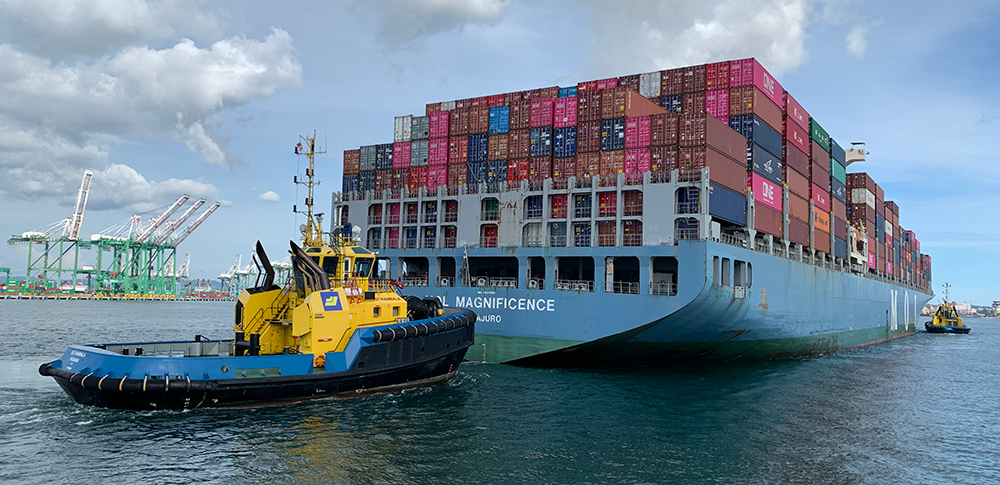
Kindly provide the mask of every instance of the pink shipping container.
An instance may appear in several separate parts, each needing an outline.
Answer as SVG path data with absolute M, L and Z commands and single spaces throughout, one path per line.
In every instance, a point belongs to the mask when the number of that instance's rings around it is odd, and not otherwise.
M 747 172 L 748 187 L 754 192 L 754 201 L 776 211 L 781 212 L 783 208 L 782 199 L 782 188 L 754 172 Z
M 393 159 L 392 168 L 406 168 L 410 166 L 411 152 L 411 142 L 396 142 L 393 147 Z
M 596 81 L 596 89 L 605 89 L 614 88 L 618 87 L 618 78 L 614 77 L 615 78 L 609 78 Z
M 800 127 L 807 132 L 809 131 L 809 122 L 810 116 L 792 96 L 788 92 L 784 92 L 785 110 L 787 117 L 796 123 Z
M 430 139 L 428 146 L 428 165 L 434 166 L 441 165 L 445 165 L 448 163 L 449 145 L 449 138 L 439 138 L 437 139 Z
M 830 194 L 817 184 L 813 183 L 810 190 L 810 196 L 814 203 L 814 206 L 825 212 L 830 212 L 831 208 L 830 203 Z
M 438 111 L 430 114 L 429 129 L 429 134 L 430 138 L 441 138 L 449 136 L 449 131 L 450 111 Z
M 640 116 L 642 117 L 626 118 L 626 131 L 625 148 L 638 148 L 650 146 L 651 140 L 651 120 L 649 116 Z
M 777 106 L 782 109 L 784 108 L 783 90 L 781 86 L 761 65 L 757 60 L 753 58 L 730 61 L 730 87 L 739 87 L 753 85 L 759 89 Z
M 873 252 L 869 251 L 868 256 L 868 265 L 869 269 L 876 269 L 876 254 Z M 872 247 L 874 246 L 869 246 Z
M 531 101 L 531 106 L 530 125 L 532 128 L 537 127 L 552 126 L 554 119 L 554 98 L 536 98 Z
M 810 146 L 808 134 L 806 130 L 799 126 L 794 122 L 790 122 L 791 117 L 786 115 L 784 125 L 784 138 L 802 152 L 808 154 L 810 151 Z
M 650 172 L 650 167 L 651 157 L 649 148 L 632 148 L 625 151 L 624 172 L 627 175 L 633 175 L 638 174 L 640 179 L 642 173 Z
M 427 176 L 426 187 L 431 189 L 437 187 L 447 185 L 448 179 L 448 167 L 444 165 L 440 165 L 438 166 L 432 166 L 428 167 Z
M 722 121 L 724 120 L 728 123 L 729 111 L 729 93 L 728 89 L 716 89 L 718 90 L 707 91 L 705 109 L 707 113 Z
M 554 127 L 559 128 L 567 127 L 576 125 L 577 119 L 577 112 L 578 108 L 576 95 L 571 97 L 559 98 L 554 101 Z

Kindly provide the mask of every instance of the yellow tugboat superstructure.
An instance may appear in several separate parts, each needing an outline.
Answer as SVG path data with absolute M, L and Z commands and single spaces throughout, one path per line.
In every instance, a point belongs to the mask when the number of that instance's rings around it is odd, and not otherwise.
M 964 325 L 963 319 L 956 310 L 954 306 L 949 300 L 948 295 L 951 286 L 947 283 L 945 285 L 945 295 L 942 303 L 938 308 L 931 321 L 925 323 L 925 328 L 928 333 L 959 333 L 966 334 L 970 332 L 970 328 Z

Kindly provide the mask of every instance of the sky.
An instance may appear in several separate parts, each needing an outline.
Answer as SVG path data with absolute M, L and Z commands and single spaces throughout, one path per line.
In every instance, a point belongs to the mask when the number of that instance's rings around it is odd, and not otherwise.
M 393 115 L 422 114 L 426 103 L 550 86 L 730 59 L 755 56 L 836 140 L 866 142 L 869 161 L 849 167 L 848 172 L 868 171 L 884 189 L 886 199 L 900 204 L 900 225 L 916 232 L 924 252 L 932 255 L 935 291 L 949 281 L 954 300 L 987 304 L 1000 298 L 1000 153 L 996 134 L 1000 125 L 1000 32 L 1000 1 L 968 0 L 947 5 L 928 1 L 781 0 L 613 1 L 583 0 L 368 0 L 333 2 L 279 2 L 106 0 L 102 1 L 0 0 L 0 236 L 19 234 L 70 217 L 84 169 L 95 173 L 80 236 L 86 238 L 138 213 L 148 220 L 184 193 L 223 204 L 178 250 L 191 256 L 191 278 L 216 278 L 260 238 L 265 247 L 284 248 L 303 221 L 291 211 L 305 196 L 291 178 L 304 173 L 304 159 L 292 153 L 299 136 L 315 132 L 328 153 L 317 158 L 318 210 L 328 211 L 331 193 L 340 189 L 343 149 L 392 141 Z M 26 266 L 26 249 L 1 247 L 0 264 L 21 276 Z

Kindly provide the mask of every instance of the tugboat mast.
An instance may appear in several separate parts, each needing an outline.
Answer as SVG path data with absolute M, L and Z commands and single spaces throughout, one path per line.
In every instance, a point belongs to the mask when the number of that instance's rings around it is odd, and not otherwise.
M 309 138 L 300 135 L 301 141 L 295 146 L 295 154 L 308 156 L 308 167 L 306 171 L 307 180 L 299 180 L 297 176 L 293 177 L 293 182 L 307 187 L 308 193 L 305 201 L 306 211 L 297 211 L 297 206 L 293 205 L 293 212 L 305 215 L 306 221 L 303 230 L 303 247 L 319 247 L 323 245 L 322 234 L 322 229 L 315 219 L 313 212 L 313 188 L 320 183 L 314 180 L 314 155 L 327 153 L 323 151 L 316 151 L 315 143 L 316 135 L 315 130 L 313 136 Z M 317 217 L 323 214 L 316 214 Z

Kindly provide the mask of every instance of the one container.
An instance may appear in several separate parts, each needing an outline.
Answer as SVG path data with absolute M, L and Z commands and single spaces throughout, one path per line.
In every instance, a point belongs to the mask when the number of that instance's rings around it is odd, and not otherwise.
M 431 114 L 429 120 L 429 134 L 430 138 L 437 138 L 448 137 L 450 132 L 450 111 L 439 111 Z
M 410 167 L 410 173 L 409 182 L 407 187 L 410 194 L 416 194 L 420 188 L 426 187 L 428 167 Z M 399 205 L 395 203 L 395 207 L 398 211 Z
M 650 99 L 661 96 L 661 71 L 654 71 L 654 72 L 642 74 L 639 75 L 639 93 L 643 96 Z
M 781 157 L 782 152 L 783 142 L 781 134 L 765 123 L 758 116 L 750 115 L 731 116 L 729 120 L 729 126 L 734 130 L 744 136 L 748 141 L 756 143 L 771 154 Z
M 614 185 L 617 181 L 617 175 L 624 172 L 624 164 L 625 154 L 623 150 L 618 150 L 614 151 L 601 151 L 600 174 L 601 182 L 602 186 Z
M 357 192 L 359 189 L 359 175 L 344 175 L 342 181 L 342 192 Z
M 774 210 L 762 205 L 756 205 L 754 209 L 754 227 L 756 231 L 780 237 L 783 235 L 782 226 L 782 212 Z
M 729 116 L 729 89 L 717 89 L 705 92 L 706 100 L 705 109 L 706 113 L 720 120 L 724 119 L 728 120 Z
M 530 128 L 530 121 L 531 101 L 523 100 L 510 103 L 509 128 L 511 130 L 526 129 Z
M 577 152 L 598 152 L 601 148 L 601 121 L 580 122 L 577 127 Z
M 808 178 L 804 175 L 786 165 L 784 168 L 783 179 L 788 187 L 790 192 L 804 198 L 809 199 L 811 183 Z
M 470 185 L 477 185 L 486 181 L 487 175 L 487 167 L 486 162 L 471 162 L 467 164 L 467 183 Z
M 618 77 L 618 86 L 627 88 L 638 92 L 640 83 L 639 74 L 635 74 L 631 75 L 623 76 Z
M 706 67 L 706 90 L 722 89 L 726 89 L 730 87 L 730 61 L 725 61 L 709 64 Z
M 618 87 L 618 78 L 615 77 L 603 79 L 596 81 L 596 88 L 600 90 L 614 88 Z
M 621 118 L 606 120 L 601 121 L 601 151 L 623 150 L 625 146 L 625 119 Z
M 830 247 L 831 237 L 829 231 L 825 231 L 817 229 L 814 230 L 812 247 L 818 251 L 830 254 Z
M 754 58 L 730 61 L 730 87 L 744 86 L 748 86 L 752 85 L 764 93 L 771 102 L 780 109 L 784 108 L 783 90 L 781 86 L 759 62 Z
M 533 157 L 529 159 L 529 182 L 538 183 L 546 179 L 551 178 L 551 174 L 552 166 L 550 157 Z
M 682 84 L 684 93 L 693 93 L 705 91 L 707 74 L 706 65 L 695 65 L 681 68 L 683 77 L 683 81 Z
M 809 123 L 810 117 L 808 114 L 794 98 L 786 91 L 783 95 L 785 103 L 785 109 L 784 111 L 787 117 L 805 132 L 809 132 Z
M 713 184 L 709 186 L 708 202 L 709 208 L 709 213 L 713 218 L 722 220 L 740 226 L 746 226 L 746 213 L 747 205 L 744 193 L 736 192 L 717 184 Z
M 428 166 L 429 162 L 429 140 L 416 140 L 411 142 L 411 152 L 410 167 Z
M 706 113 L 706 94 L 703 90 L 702 92 L 690 93 L 685 93 L 683 96 L 683 102 L 682 113 L 696 115 Z
M 794 219 L 789 219 L 788 230 L 788 239 L 790 242 L 802 245 L 809 245 L 809 226 L 808 222 L 801 221 Z
M 650 171 L 650 150 L 647 148 L 631 148 L 625 150 L 624 167 L 624 173 L 628 176 L 633 176 L 637 175 L 640 180 L 642 174 Z
M 829 173 L 830 160 L 829 153 L 825 151 L 819 143 L 813 139 L 810 144 L 810 159 L 814 162 L 822 166 L 825 171 Z
M 357 175 L 360 171 L 360 151 L 358 148 L 353 150 L 345 150 L 343 156 L 344 164 L 343 175 Z
M 566 158 L 575 156 L 577 148 L 577 128 L 573 126 L 562 128 L 556 128 L 553 135 L 554 151 L 555 158 Z
M 782 163 L 779 158 L 771 154 L 755 143 L 751 142 L 747 149 L 747 168 L 776 184 L 781 184 L 782 180 Z
M 843 239 L 847 239 L 847 223 L 845 220 L 834 217 L 833 220 L 833 230 L 835 238 Z
M 551 156 L 552 150 L 552 129 L 549 125 L 544 127 L 532 128 L 530 134 L 530 157 L 546 157 Z
M 816 229 L 821 230 L 827 233 L 827 240 L 829 239 L 830 223 L 830 213 L 822 210 L 821 208 L 814 206 L 813 215 L 813 224 Z
M 684 72 L 682 68 L 661 71 L 661 96 L 674 95 L 680 95 L 683 91 Z
M 468 137 L 469 144 L 468 155 L 468 162 L 484 162 L 488 160 L 489 138 L 486 134 L 475 134 Z M 431 165 L 433 165 L 433 155 Z
M 812 183 L 811 188 L 810 196 L 814 203 L 814 206 L 828 213 L 831 211 L 830 200 L 830 195 L 824 188 Z
M 755 202 L 780 212 L 783 208 L 783 201 L 782 189 L 780 183 L 776 184 L 753 172 L 749 172 L 747 175 L 748 188 L 753 191 Z
M 831 158 L 835 160 L 842 165 L 846 166 L 846 152 L 839 144 L 836 140 L 831 138 L 830 143 L 831 146 L 830 149 Z
M 429 130 L 429 126 L 430 116 L 413 116 L 411 126 L 411 140 L 425 140 L 429 138 L 430 131 Z
M 529 159 L 513 159 L 508 161 L 508 167 L 507 182 L 518 182 L 527 180 L 529 175 Z
M 577 117 L 577 122 L 593 121 L 597 121 L 601 120 L 601 114 L 602 110 L 601 106 L 602 98 L 601 92 L 597 91 L 586 91 L 578 94 L 577 99 L 578 106 Z
M 526 158 L 530 157 L 530 129 L 524 129 L 522 130 L 514 130 L 509 133 L 508 138 L 508 155 L 510 159 L 519 158 Z
M 575 86 L 560 88 L 558 98 L 577 97 L 577 87 Z
M 810 151 L 811 142 L 808 137 L 808 130 L 802 128 L 795 123 L 787 120 L 787 116 L 784 124 L 784 139 L 790 144 L 794 146 L 801 151 L 808 154 Z
M 504 160 L 508 159 L 508 134 L 500 134 L 489 136 L 488 147 L 488 152 L 487 156 L 489 160 Z
M 378 170 L 384 170 L 393 168 L 393 146 L 392 142 L 387 144 L 382 144 L 377 146 L 376 155 L 376 164 L 375 168 Z
M 554 108 L 555 98 L 537 98 L 531 101 L 531 127 L 535 128 L 552 125 L 554 120 Z
M 793 145 L 786 143 L 782 159 L 786 165 L 803 175 L 808 176 L 810 169 L 810 162 L 808 154 L 801 151 Z
M 830 165 L 830 172 L 832 179 L 836 180 L 842 185 L 846 185 L 846 168 L 839 162 L 835 160 L 831 156 Z
M 759 89 L 755 86 L 730 87 L 730 105 L 729 116 L 751 114 L 755 114 L 759 117 L 766 123 L 776 130 L 781 130 L 782 112 L 774 103 L 769 102 L 767 96 Z
M 830 190 L 831 195 L 835 200 L 839 200 L 841 203 L 846 203 L 846 190 L 845 185 L 835 178 L 831 177 L 831 192 Z
M 796 194 L 789 194 L 788 202 L 790 218 L 795 219 L 806 224 L 810 217 L 810 208 L 808 200 Z M 807 235 L 800 244 L 805 244 L 809 241 Z
M 650 172 L 659 175 L 661 178 L 669 175 L 672 170 L 678 169 L 678 150 L 676 146 L 653 146 L 650 150 Z
M 829 154 L 830 146 L 830 137 L 827 131 L 820 126 L 813 118 L 810 118 L 810 138 L 815 141 Z
M 507 106 L 497 106 L 489 109 L 489 135 L 507 134 L 509 130 L 509 120 L 510 108 Z
M 468 134 L 487 134 L 489 130 L 490 114 L 490 107 L 484 103 L 472 108 L 468 111 L 469 115 L 469 121 Z
M 447 138 L 438 138 L 429 140 L 428 147 L 428 165 L 433 166 L 446 165 L 448 160 L 448 147 L 450 140 Z
M 359 163 L 360 171 L 367 171 L 375 169 L 378 145 L 371 145 L 369 146 L 362 146 L 359 150 Z
M 625 106 L 625 94 L 627 89 L 623 87 L 609 89 L 605 89 L 601 91 L 602 95 L 601 102 L 601 119 L 610 119 L 624 116 Z
M 562 181 L 568 180 L 568 178 L 576 176 L 576 157 L 568 157 L 564 158 L 554 158 L 552 164 L 552 176 L 553 180 Z
M 398 169 L 401 168 L 406 168 L 410 166 L 411 156 L 411 142 L 407 141 L 405 142 L 398 142 L 393 144 L 393 163 L 392 168 Z
M 650 145 L 655 146 L 676 145 L 678 142 L 678 127 L 679 115 L 671 113 L 655 115 L 650 117 L 651 128 Z
M 703 168 L 709 167 L 709 180 L 736 191 L 744 191 L 746 187 L 746 167 L 741 163 L 736 161 L 712 148 L 701 146 L 697 147 L 687 147 L 678 149 L 678 169 L 684 174 L 700 173 Z
M 683 96 L 680 94 L 670 95 L 662 96 L 659 100 L 659 105 L 665 110 L 672 113 L 681 113 L 683 110 Z
M 601 158 L 599 150 L 594 152 L 590 152 L 579 154 L 578 153 L 576 167 L 576 174 L 577 182 L 585 181 L 589 184 L 592 177 L 600 174 L 600 164 Z
M 820 163 L 815 161 L 810 161 L 810 180 L 814 183 L 827 190 L 829 189 L 830 178 L 829 174 L 826 170 L 826 167 Z
M 572 96 L 558 99 L 554 102 L 554 128 L 563 128 L 577 125 L 577 100 L 576 96 Z
M 394 143 L 407 142 L 411 140 L 411 132 L 413 115 L 407 115 L 405 116 L 398 116 L 394 118 Z
M 651 120 L 649 116 L 641 116 L 643 117 L 626 118 L 626 127 L 625 148 L 637 148 L 650 146 L 651 140 Z
M 833 253 L 835 257 L 843 259 L 847 259 L 847 242 L 842 238 L 836 238 L 834 241 L 834 251 Z
M 835 218 L 838 218 L 842 220 L 847 220 L 846 204 L 834 198 L 831 202 L 831 206 L 832 208 L 831 212 Z
M 468 160 L 469 137 L 465 136 L 454 136 L 449 138 L 449 149 L 448 164 L 465 164 Z

